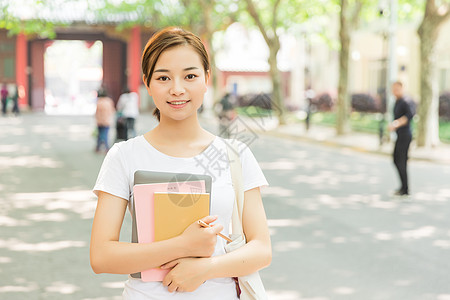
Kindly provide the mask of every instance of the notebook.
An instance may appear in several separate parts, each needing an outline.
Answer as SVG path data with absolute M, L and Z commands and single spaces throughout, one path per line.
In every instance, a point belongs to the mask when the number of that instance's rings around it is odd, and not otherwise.
M 209 215 L 210 207 L 209 194 L 205 193 L 166 193 L 155 192 L 154 197 L 154 209 L 155 213 L 154 218 L 154 241 L 160 241 L 172 238 L 182 234 L 187 227 L 196 221 L 204 217 Z
M 154 221 L 153 216 L 155 215 L 153 206 L 154 202 L 154 194 L 157 192 L 172 192 L 195 193 L 205 193 L 205 181 L 193 181 L 191 182 L 158 183 L 150 184 L 138 184 L 133 187 L 135 209 L 138 240 L 139 243 L 148 243 L 154 241 L 154 231 L 153 233 Z
M 205 191 L 211 195 L 212 177 L 208 175 L 204 175 L 183 173 L 161 172 L 142 170 L 137 170 L 134 174 L 134 184 L 137 185 L 143 184 L 162 183 L 182 182 L 203 181 L 205 182 Z M 132 219 L 132 242 L 137 244 L 138 240 L 138 234 L 136 218 L 136 214 L 135 201 L 132 201 L 131 213 Z M 141 272 L 131 274 L 131 277 L 136 278 L 141 278 Z
M 142 170 L 137 170 L 134 174 L 134 184 L 148 184 L 155 183 L 172 182 L 195 181 L 204 180 L 205 182 L 206 193 L 212 194 L 211 193 L 212 177 L 208 175 L 204 175 L 183 173 L 161 172 Z M 131 213 L 132 217 L 132 242 L 137 243 L 138 241 L 134 201 L 133 200 Z M 137 274 L 133 278 L 139 278 Z
M 154 216 L 158 215 L 161 213 L 154 208 L 154 194 L 157 192 L 165 192 L 176 191 L 188 193 L 195 192 L 205 192 L 205 181 L 193 181 L 191 182 L 176 182 L 166 183 L 144 184 L 138 184 L 133 187 L 136 213 L 136 220 L 138 239 L 138 243 L 149 243 L 155 241 L 154 236 L 155 225 Z M 141 272 L 141 277 L 143 281 L 162 281 L 168 270 L 163 270 L 159 268 L 155 268 Z M 163 211 L 165 214 L 170 212 Z

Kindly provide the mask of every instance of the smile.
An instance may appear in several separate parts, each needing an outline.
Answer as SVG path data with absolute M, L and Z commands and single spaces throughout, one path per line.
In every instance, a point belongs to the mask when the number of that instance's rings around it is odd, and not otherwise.
M 182 105 L 187 103 L 191 101 L 189 100 L 177 100 L 179 101 L 176 101 L 166 102 L 171 105 Z
M 168 102 L 169 104 L 176 105 L 181 105 L 186 103 L 190 101 L 188 100 L 184 100 L 186 101 L 176 101 Z

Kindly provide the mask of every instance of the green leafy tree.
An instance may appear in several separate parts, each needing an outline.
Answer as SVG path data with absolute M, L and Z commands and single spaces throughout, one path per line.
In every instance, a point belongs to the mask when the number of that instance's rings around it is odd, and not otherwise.
M 24 20 L 20 18 L 13 13 L 14 3 L 12 0 L 2 0 L 0 4 L 0 28 L 6 29 L 10 35 L 16 35 L 20 33 L 23 33 L 27 35 L 33 35 L 35 34 L 45 38 L 54 38 L 56 35 L 55 31 L 55 27 L 59 26 L 63 26 L 66 24 L 59 22 L 55 22 L 47 20 L 40 20 L 30 19 Z M 37 1 L 30 2 L 30 7 L 27 9 L 35 9 L 36 11 L 44 7 L 48 6 L 47 0 L 41 0 Z

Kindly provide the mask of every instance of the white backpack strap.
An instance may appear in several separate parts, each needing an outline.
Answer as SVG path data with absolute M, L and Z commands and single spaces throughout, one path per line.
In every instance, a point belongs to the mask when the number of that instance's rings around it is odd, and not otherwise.
M 239 148 L 236 140 L 224 140 L 227 145 L 227 150 L 233 187 L 235 191 L 235 202 L 232 217 L 232 233 L 235 234 L 244 235 L 242 225 L 242 218 L 244 203 L 244 192 L 243 187 L 242 168 L 239 153 Z

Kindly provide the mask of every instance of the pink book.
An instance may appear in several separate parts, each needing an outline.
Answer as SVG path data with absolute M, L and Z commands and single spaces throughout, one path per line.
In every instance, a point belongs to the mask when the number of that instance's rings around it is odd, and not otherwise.
M 144 184 L 138 184 L 133 187 L 135 206 L 137 231 L 139 243 L 150 243 L 154 241 L 154 192 L 169 192 L 192 193 L 206 193 L 205 181 L 201 180 L 202 181 L 189 181 L 164 183 Z M 146 282 L 151 281 L 162 281 L 166 274 L 171 270 L 165 270 L 157 268 L 146 270 L 141 272 L 141 279 Z

